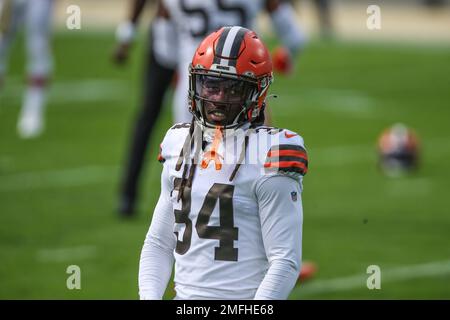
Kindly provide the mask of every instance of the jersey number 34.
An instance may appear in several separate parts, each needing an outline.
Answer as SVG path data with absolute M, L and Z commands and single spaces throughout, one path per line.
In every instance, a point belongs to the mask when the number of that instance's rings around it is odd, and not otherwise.
M 233 208 L 232 198 L 234 190 L 234 186 L 225 184 L 215 183 L 208 192 L 199 213 L 195 227 L 199 238 L 219 240 L 219 246 L 215 248 L 214 260 L 238 261 L 238 249 L 233 247 L 233 241 L 238 239 L 238 228 L 234 227 Z M 186 184 L 183 194 L 181 210 L 175 209 L 174 211 L 176 223 L 181 223 L 186 225 L 182 240 L 177 240 L 176 253 L 183 255 L 189 250 L 191 244 L 192 228 L 192 220 L 188 217 L 191 210 L 191 188 Z M 208 223 L 218 200 L 219 200 L 220 226 L 209 226 Z M 176 178 L 174 182 L 175 190 L 179 189 L 181 182 L 181 178 Z M 178 239 L 178 232 L 175 232 L 176 235 Z

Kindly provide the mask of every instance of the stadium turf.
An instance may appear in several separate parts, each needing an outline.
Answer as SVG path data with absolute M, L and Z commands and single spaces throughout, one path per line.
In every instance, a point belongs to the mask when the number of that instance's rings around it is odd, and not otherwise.
M 449 169 L 450 158 L 449 101 L 450 47 L 360 43 L 312 42 L 298 60 L 295 74 L 290 77 L 277 76 L 271 91 L 280 97 L 269 101 L 276 126 L 288 128 L 301 134 L 305 139 L 310 159 L 310 169 L 304 181 L 304 229 L 303 258 L 317 263 L 318 271 L 315 277 L 294 289 L 291 298 L 347 299 L 450 298 L 450 224 Z M 159 143 L 170 123 L 170 97 L 152 139 L 137 219 L 121 221 L 115 213 L 118 185 L 131 123 L 134 118 L 140 95 L 144 39 L 134 50 L 129 66 L 120 68 L 113 65 L 110 58 L 114 43 L 112 33 L 85 33 L 80 31 L 54 34 L 55 70 L 47 114 L 47 131 L 37 140 L 23 141 L 17 137 L 15 127 L 22 97 L 24 56 L 22 43 L 17 42 L 13 49 L 10 71 L 0 98 L 0 298 L 136 299 L 139 254 L 159 192 L 160 164 L 155 160 Z M 422 141 L 421 170 L 410 176 L 394 179 L 383 176 L 377 168 L 375 142 L 383 128 L 400 121 L 414 128 Z M 381 290 L 369 290 L 366 286 L 368 265 L 378 265 L 381 269 Z M 78 265 L 81 269 L 81 290 L 67 290 L 68 265 Z M 169 288 L 166 297 L 173 297 L 173 291 Z

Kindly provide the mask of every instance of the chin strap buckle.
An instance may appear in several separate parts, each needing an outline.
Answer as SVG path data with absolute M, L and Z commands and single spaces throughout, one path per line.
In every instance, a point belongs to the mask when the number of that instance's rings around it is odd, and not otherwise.
M 218 154 L 217 150 L 218 150 L 220 142 L 222 139 L 222 132 L 220 127 L 216 126 L 215 130 L 214 139 L 212 143 L 212 146 L 210 151 L 204 153 L 204 155 L 201 164 L 202 169 L 206 169 L 211 161 L 214 161 L 216 170 L 221 170 L 222 166 L 221 160 L 220 159 L 222 156 Z

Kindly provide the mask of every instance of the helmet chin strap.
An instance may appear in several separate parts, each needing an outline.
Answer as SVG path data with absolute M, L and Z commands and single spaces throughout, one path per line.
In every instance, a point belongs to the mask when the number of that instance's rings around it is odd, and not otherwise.
M 240 126 L 238 123 L 239 116 L 240 118 L 243 113 L 245 116 L 246 111 L 246 107 L 242 108 L 241 109 L 241 110 L 237 115 L 234 120 L 233 119 L 232 125 L 236 125 L 236 127 L 239 127 Z M 245 124 L 245 122 L 241 124 L 241 125 Z

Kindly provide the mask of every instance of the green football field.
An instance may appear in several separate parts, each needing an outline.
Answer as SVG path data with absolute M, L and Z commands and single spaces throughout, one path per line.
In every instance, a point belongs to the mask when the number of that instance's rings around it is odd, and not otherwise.
M 450 46 L 431 46 L 329 42 L 312 42 L 298 60 L 295 75 L 288 77 L 277 76 L 271 91 L 280 97 L 269 101 L 276 126 L 288 128 L 303 135 L 309 151 L 310 167 L 304 182 L 304 223 L 303 258 L 318 265 L 317 275 L 294 289 L 291 299 L 389 299 L 412 298 L 450 299 L 450 77 Z M 56 68 L 47 113 L 47 130 L 40 139 L 25 141 L 17 137 L 16 126 L 24 85 L 24 48 L 19 40 L 13 48 L 10 72 L 0 96 L 0 299 L 60 298 L 65 299 L 136 299 L 139 255 L 159 192 L 160 165 L 156 160 L 159 143 L 171 122 L 170 99 L 154 133 L 148 153 L 148 164 L 143 181 L 138 218 L 131 220 L 119 220 L 115 212 L 119 181 L 129 134 L 140 97 L 144 42 L 136 46 L 129 66 L 116 68 L 110 58 L 114 43 L 112 34 L 79 32 L 55 33 L 54 46 Z M 414 128 L 422 141 L 421 168 L 413 175 L 396 179 L 384 177 L 377 169 L 376 140 L 383 129 L 396 122 L 402 122 Z M 375 264 L 381 269 L 381 290 L 369 290 L 366 285 L 367 267 Z M 81 270 L 81 290 L 68 290 L 66 268 L 77 264 Z M 173 290 L 169 287 L 166 298 L 173 297 Z

